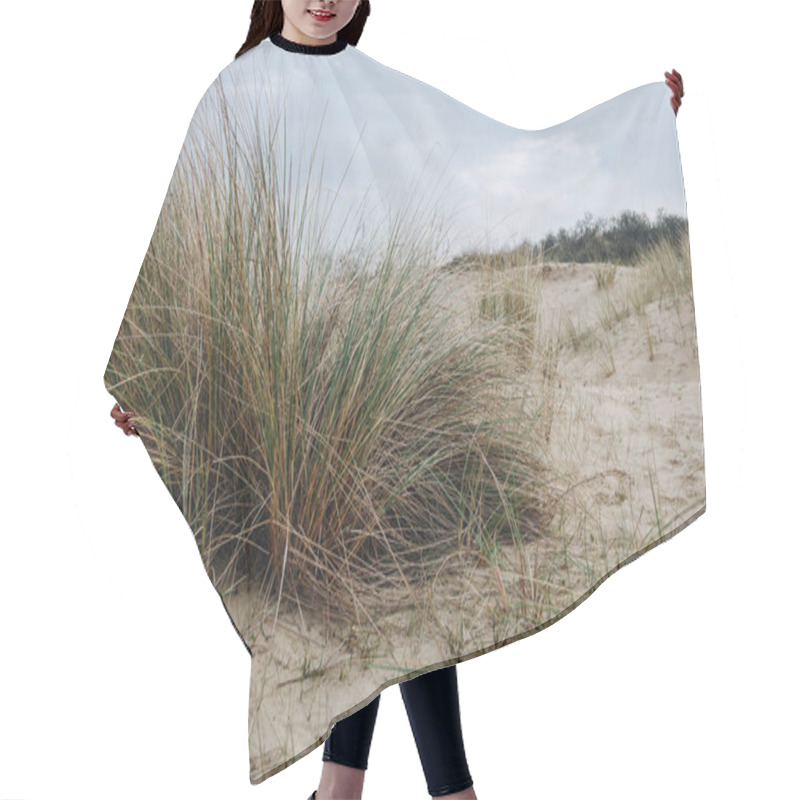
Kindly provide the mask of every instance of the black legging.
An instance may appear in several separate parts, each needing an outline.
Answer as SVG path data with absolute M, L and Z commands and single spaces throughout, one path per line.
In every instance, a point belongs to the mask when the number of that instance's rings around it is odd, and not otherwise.
M 445 795 L 466 789 L 473 785 L 466 758 L 461 728 L 456 666 L 452 666 L 428 672 L 399 684 L 425 776 L 429 794 L 433 797 Z M 359 769 L 366 770 L 381 694 L 374 700 L 348 717 L 335 723 L 325 744 L 322 759 Z

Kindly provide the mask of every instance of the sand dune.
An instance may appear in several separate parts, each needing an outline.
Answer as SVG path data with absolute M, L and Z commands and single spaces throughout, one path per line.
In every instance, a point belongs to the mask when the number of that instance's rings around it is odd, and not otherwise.
M 609 288 L 599 288 L 595 275 L 610 264 L 537 264 L 506 270 L 501 278 L 526 287 L 536 298 L 536 323 L 532 344 L 523 361 L 523 381 L 530 385 L 530 413 L 540 412 L 546 421 L 542 432 L 553 471 L 558 510 L 550 531 L 521 549 L 506 545 L 492 566 L 471 551 L 458 552 L 443 565 L 427 592 L 424 608 L 411 603 L 401 587 L 394 598 L 384 587 L 348 630 L 317 625 L 285 601 L 278 619 L 270 608 L 261 621 L 253 619 L 253 681 L 261 696 L 250 698 L 250 723 L 259 752 L 251 752 L 251 780 L 263 780 L 291 753 L 303 755 L 324 742 L 333 709 L 361 707 L 405 673 L 427 665 L 464 660 L 528 636 L 560 618 L 585 599 L 613 572 L 686 526 L 705 510 L 705 481 L 698 359 L 691 290 L 658 295 L 634 308 L 630 298 L 646 298 L 642 288 L 648 277 L 642 267 L 618 266 Z M 477 272 L 451 275 L 441 302 L 458 311 L 463 324 L 471 324 L 483 285 Z M 306 709 L 307 729 L 291 731 L 292 742 L 274 739 L 270 731 L 282 731 L 298 703 Z M 244 592 L 228 601 L 237 618 L 252 606 L 253 599 Z M 337 681 L 315 682 L 315 674 L 336 675 Z M 365 688 L 372 686 L 374 694 L 364 698 Z

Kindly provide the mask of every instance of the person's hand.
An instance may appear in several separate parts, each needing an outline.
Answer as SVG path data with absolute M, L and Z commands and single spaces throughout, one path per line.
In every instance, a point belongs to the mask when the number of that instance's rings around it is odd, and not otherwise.
M 671 72 L 664 72 L 667 79 L 665 82 L 673 91 L 673 97 L 669 99 L 676 116 L 684 93 L 682 77 L 674 68 Z
M 123 429 L 126 435 L 140 435 L 135 427 L 135 424 L 130 420 L 133 416 L 133 412 L 122 412 L 122 411 L 118 403 L 115 403 L 111 411 L 111 415 L 115 420 L 115 424 L 122 429 Z

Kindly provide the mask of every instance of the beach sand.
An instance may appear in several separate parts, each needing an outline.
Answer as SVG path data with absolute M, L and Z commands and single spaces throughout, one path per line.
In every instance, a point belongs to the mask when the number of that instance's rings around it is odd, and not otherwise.
M 557 512 L 549 532 L 521 549 L 506 545 L 493 566 L 471 551 L 456 553 L 446 561 L 426 595 L 424 610 L 409 603 L 403 587 L 363 598 L 363 614 L 346 628 L 317 626 L 285 597 L 277 617 L 273 606 L 260 621 L 253 616 L 243 632 L 253 646 L 250 705 L 251 783 L 259 783 L 325 742 L 332 722 L 369 703 L 380 691 L 416 670 L 463 661 L 528 636 L 558 620 L 589 596 L 612 573 L 685 527 L 705 511 L 705 477 L 698 355 L 691 292 L 650 301 L 637 310 L 622 311 L 643 275 L 640 267 L 619 266 L 609 288 L 599 288 L 594 272 L 609 265 L 550 263 L 507 269 L 503 279 L 528 279 L 538 298 L 534 344 L 524 364 L 531 391 L 529 402 L 545 421 L 542 432 L 555 477 Z M 476 304 L 481 282 L 473 272 L 449 276 L 448 303 L 463 310 L 466 325 Z M 235 619 L 243 619 L 254 598 L 243 591 L 225 600 Z

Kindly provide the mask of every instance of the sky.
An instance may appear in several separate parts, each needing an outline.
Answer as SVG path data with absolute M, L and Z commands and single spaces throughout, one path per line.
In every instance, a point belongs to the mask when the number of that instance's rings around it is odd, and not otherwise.
M 342 230 L 388 228 L 398 209 L 421 206 L 423 223 L 439 213 L 447 229 L 443 258 L 473 248 L 502 249 L 526 239 L 535 242 L 562 227 L 568 228 L 586 214 L 607 219 L 628 209 L 655 219 L 658 209 L 685 217 L 686 209 L 671 92 L 663 82 L 654 82 L 630 89 L 560 123 L 536 131 L 508 125 L 473 108 L 433 86 L 384 65 L 355 48 L 323 58 L 287 52 L 266 41 L 225 67 L 204 95 L 192 119 L 187 142 L 199 131 L 220 130 L 213 122 L 221 90 L 236 134 L 267 148 L 267 139 L 273 140 L 277 164 L 291 164 L 293 195 L 298 197 L 309 179 L 321 167 L 321 183 L 312 182 L 319 196 L 333 199 L 326 225 L 346 247 L 349 237 Z M 354 212 L 364 201 L 370 213 L 364 220 Z

